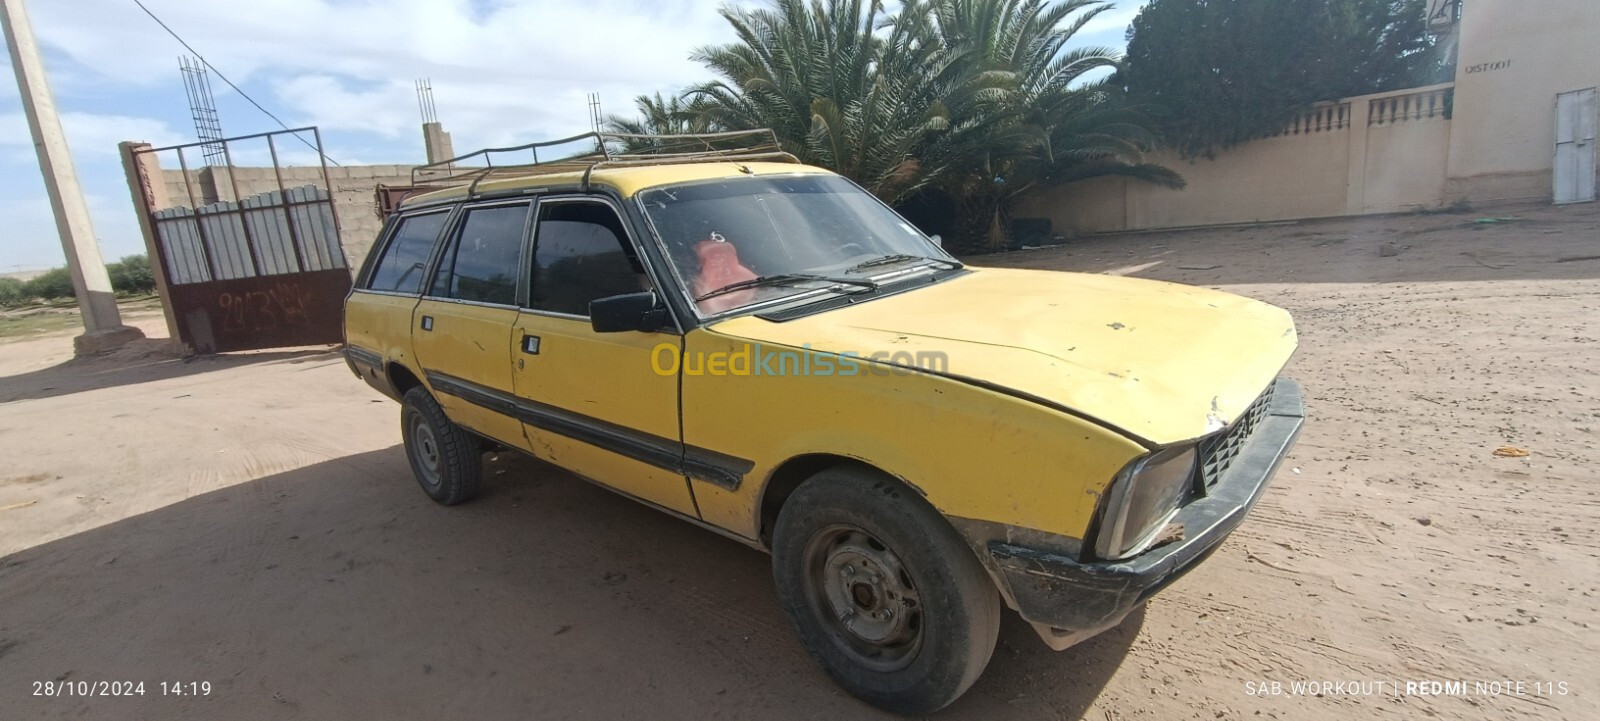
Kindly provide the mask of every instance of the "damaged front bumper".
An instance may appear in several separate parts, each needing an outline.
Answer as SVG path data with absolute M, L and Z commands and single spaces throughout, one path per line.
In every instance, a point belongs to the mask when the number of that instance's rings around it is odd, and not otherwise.
M 1266 414 L 1221 479 L 1202 496 L 1182 507 L 1170 522 L 1184 525 L 1185 540 L 1158 547 L 1128 560 L 1111 562 L 1086 561 L 999 541 L 991 541 L 986 547 L 1022 617 L 1034 624 L 1050 647 L 1060 650 L 1119 624 L 1130 612 L 1205 558 L 1238 526 L 1265 491 L 1269 481 L 1297 437 L 1305 418 L 1300 387 L 1291 380 L 1279 379 Z

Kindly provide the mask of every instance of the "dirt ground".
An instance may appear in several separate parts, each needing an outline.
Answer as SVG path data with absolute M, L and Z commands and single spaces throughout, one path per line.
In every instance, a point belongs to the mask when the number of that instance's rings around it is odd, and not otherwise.
M 765 556 L 519 457 L 494 460 L 481 499 L 451 510 L 433 505 L 413 484 L 399 445 L 397 406 L 366 389 L 327 348 L 174 360 L 153 340 L 100 359 L 70 361 L 70 331 L 0 344 L 0 718 L 191 719 L 317 718 L 869 718 L 881 716 L 838 691 L 804 655 L 776 607 Z M 1131 274 L 1223 288 L 1286 306 L 1298 320 L 1303 347 L 1287 372 L 1305 385 L 1310 423 L 1264 501 L 1219 552 L 1118 628 L 1067 652 L 1051 653 L 1012 615 L 987 674 L 943 719 L 1095 719 L 1600 718 L 1600 450 L 1600 207 L 1589 205 L 1125 235 L 982 259 L 983 264 Z M 48 698 L 33 695 L 33 681 L 146 681 L 143 698 Z M 205 697 L 163 695 L 162 683 L 209 682 Z M 1524 459 L 1493 456 L 1502 445 L 1528 450 Z M 133 319 L 154 336 L 160 316 Z

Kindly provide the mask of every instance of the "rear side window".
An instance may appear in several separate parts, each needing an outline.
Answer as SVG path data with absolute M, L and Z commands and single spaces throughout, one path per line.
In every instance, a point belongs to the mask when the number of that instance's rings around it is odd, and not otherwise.
M 527 204 L 469 209 L 459 231 L 442 259 L 430 295 L 477 302 L 507 305 L 514 305 L 526 220 L 530 208 Z
M 371 290 L 413 294 L 418 293 L 425 277 L 425 269 L 434 246 L 448 217 L 445 211 L 403 218 L 375 267 L 367 286 Z
M 531 309 L 583 316 L 589 315 L 589 302 L 595 299 L 645 290 L 649 287 L 643 268 L 635 257 L 619 218 L 608 205 L 590 202 L 545 204 L 541 208 L 535 239 L 535 251 L 530 304 Z

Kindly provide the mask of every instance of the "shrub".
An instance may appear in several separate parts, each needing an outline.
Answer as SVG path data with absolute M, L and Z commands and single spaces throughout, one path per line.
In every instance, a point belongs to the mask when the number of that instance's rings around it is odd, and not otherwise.
M 23 287 L 23 291 L 28 297 L 49 300 L 61 298 L 75 298 L 75 293 L 71 277 L 68 270 L 64 267 L 59 267 L 48 271 L 26 282 Z
M 149 293 L 155 291 L 155 282 L 147 256 L 143 255 L 131 255 L 107 266 L 107 270 L 113 290 L 119 293 Z
M 0 305 L 18 305 L 29 299 L 24 289 L 26 284 L 18 278 L 0 277 Z

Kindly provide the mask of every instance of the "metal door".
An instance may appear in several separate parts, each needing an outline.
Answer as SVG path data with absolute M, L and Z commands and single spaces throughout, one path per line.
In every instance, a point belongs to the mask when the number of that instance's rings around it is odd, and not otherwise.
M 1587 202 L 1596 200 L 1596 135 L 1597 117 L 1600 113 L 1595 87 L 1558 95 L 1556 113 L 1556 148 L 1554 174 L 1554 198 L 1556 204 Z
M 136 208 L 146 216 L 143 226 L 165 279 L 161 289 L 180 340 L 197 354 L 342 342 L 342 303 L 351 286 L 351 275 L 342 245 L 318 129 L 302 128 L 163 148 L 142 148 L 132 151 Z M 315 151 L 320 167 L 280 167 L 278 139 L 289 134 Z M 244 141 L 264 141 L 264 160 L 270 159 L 271 167 L 236 167 L 233 147 Z M 175 154 L 179 171 L 161 170 L 159 163 L 139 162 L 139 156 Z M 185 150 L 202 149 L 208 165 L 191 170 Z

